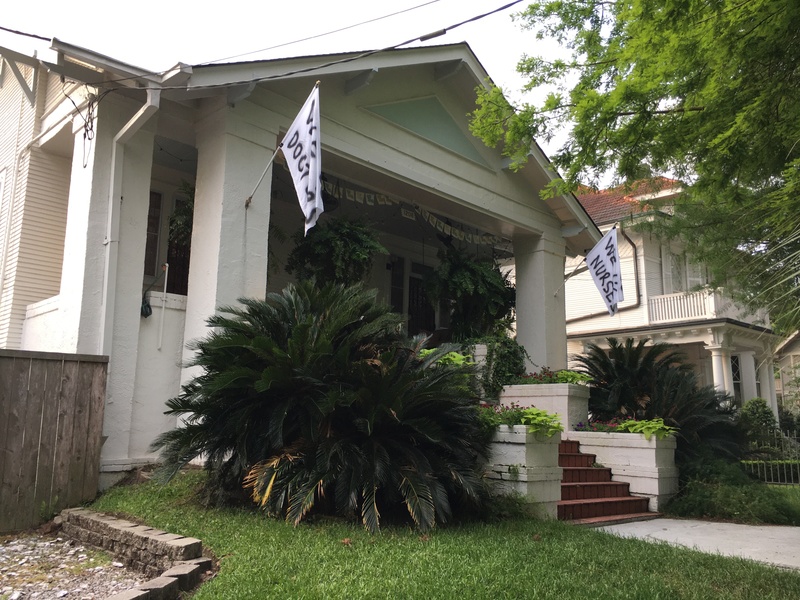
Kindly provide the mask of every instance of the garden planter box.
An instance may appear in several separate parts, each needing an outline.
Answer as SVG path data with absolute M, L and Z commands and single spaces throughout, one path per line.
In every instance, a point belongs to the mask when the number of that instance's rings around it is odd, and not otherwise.
M 561 498 L 561 489 L 562 469 L 558 465 L 558 446 L 561 439 L 560 433 L 550 437 L 527 433 L 527 427 L 522 425 L 512 426 L 500 425 L 491 444 L 489 462 L 488 477 L 493 480 L 495 491 L 500 494 L 517 493 L 526 498 L 541 516 L 555 518 L 557 514 L 557 503 Z
M 579 423 L 587 421 L 588 413 L 589 387 L 583 385 L 563 384 L 522 384 L 505 386 L 500 396 L 500 404 L 504 406 L 515 404 L 523 408 L 534 407 L 558 414 L 565 431 L 571 431 Z
M 633 433 L 582 432 L 570 431 L 564 439 L 580 442 L 580 452 L 587 454 L 595 454 L 596 462 L 612 469 L 612 477 L 614 481 L 629 482 L 631 495 L 650 497 L 649 509 L 654 512 L 678 491 L 678 471 L 674 460 L 676 440 L 673 435 L 660 440 L 653 436 L 647 441 L 643 434 Z

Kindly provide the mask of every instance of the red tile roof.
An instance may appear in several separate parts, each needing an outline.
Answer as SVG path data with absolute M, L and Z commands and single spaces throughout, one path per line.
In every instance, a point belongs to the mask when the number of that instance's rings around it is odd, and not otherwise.
M 587 188 L 576 191 L 576 197 L 596 224 L 600 225 L 618 221 L 637 213 L 642 212 L 645 208 L 644 200 L 650 195 L 669 191 L 674 189 L 676 194 L 680 189 L 681 182 L 661 177 L 656 179 L 638 181 L 628 185 L 622 185 L 606 190 L 592 191 Z

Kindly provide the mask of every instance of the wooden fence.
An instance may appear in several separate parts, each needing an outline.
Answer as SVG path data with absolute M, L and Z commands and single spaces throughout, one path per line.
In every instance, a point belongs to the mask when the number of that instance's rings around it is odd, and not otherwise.
M 0 533 L 21 530 L 36 526 L 63 508 L 93 499 L 97 493 L 107 366 L 108 357 L 5 350 L 0 350 Z

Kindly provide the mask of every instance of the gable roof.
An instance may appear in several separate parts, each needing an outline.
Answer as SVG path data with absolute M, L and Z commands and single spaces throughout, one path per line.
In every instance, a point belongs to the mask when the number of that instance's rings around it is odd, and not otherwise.
M 575 195 L 594 221 L 599 225 L 616 222 L 645 211 L 647 207 L 647 201 L 658 199 L 669 199 L 675 197 L 681 190 L 682 185 L 679 181 L 662 177 L 652 179 L 636 181 L 631 184 L 626 184 L 605 190 L 592 191 L 587 188 L 577 191 Z

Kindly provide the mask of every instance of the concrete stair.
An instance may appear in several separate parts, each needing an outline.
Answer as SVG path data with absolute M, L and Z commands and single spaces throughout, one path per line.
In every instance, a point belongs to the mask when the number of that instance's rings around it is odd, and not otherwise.
M 561 489 L 561 500 L 557 505 L 558 519 L 586 525 L 601 525 L 660 517 L 658 513 L 648 512 L 648 498 L 631 496 L 628 483 L 612 481 L 612 469 L 595 466 L 595 454 L 581 454 L 578 441 L 562 441 L 559 446 L 559 465 L 563 470 Z

